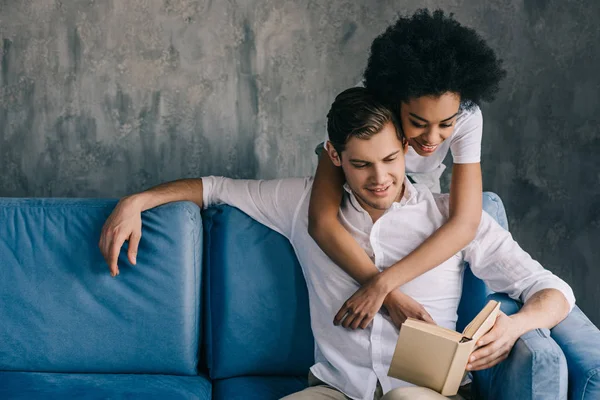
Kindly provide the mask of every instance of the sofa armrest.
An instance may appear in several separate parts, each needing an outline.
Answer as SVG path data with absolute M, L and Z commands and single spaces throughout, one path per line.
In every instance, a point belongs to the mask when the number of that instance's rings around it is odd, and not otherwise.
M 537 329 L 527 333 L 517 340 L 508 358 L 496 366 L 486 370 L 474 372 L 472 389 L 475 399 L 505 400 L 532 399 L 567 399 L 568 375 L 566 358 L 559 346 L 551 337 L 549 329 Z M 520 308 L 522 304 L 503 294 L 494 293 L 487 298 L 502 302 L 501 310 L 508 315 L 515 314 Z
M 569 369 L 569 398 L 580 400 L 600 399 L 600 331 L 585 315 L 576 305 L 571 313 L 564 320 L 551 330 L 551 335 L 561 348 L 566 358 Z

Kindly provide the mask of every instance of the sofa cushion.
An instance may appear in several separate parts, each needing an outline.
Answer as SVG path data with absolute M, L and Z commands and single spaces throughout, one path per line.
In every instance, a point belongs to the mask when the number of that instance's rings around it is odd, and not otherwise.
M 206 377 L 202 376 L 145 375 L 127 374 L 74 374 L 19 372 L 0 372 L 0 399 L 27 400 L 42 399 L 46 400 L 61 399 L 126 399 L 137 398 L 163 400 L 170 399 L 211 399 L 211 383 Z
M 301 269 L 291 246 L 286 238 L 255 221 L 237 209 L 224 205 L 211 208 L 203 212 L 206 296 L 205 325 L 206 352 L 210 378 L 221 379 L 244 375 L 288 375 L 305 376 L 314 359 L 314 347 L 310 325 L 307 288 Z
M 600 399 L 600 331 L 576 305 L 569 315 L 560 323 L 551 330 L 552 337 L 558 344 L 564 353 L 569 368 L 568 372 L 569 398 L 585 400 Z
M 59 199 L 0 199 L 0 334 L 0 370 L 50 372 L 196 374 L 199 328 L 199 293 L 201 266 L 201 222 L 198 207 L 192 203 L 173 203 L 143 213 L 143 230 L 136 267 L 128 265 L 125 246 L 119 257 L 120 276 L 112 278 L 98 248 L 101 227 L 117 202 L 110 200 Z
M 269 377 L 253 376 L 242 377 L 219 380 L 213 382 L 213 398 L 216 400 L 277 400 L 285 396 L 302 390 L 307 387 L 307 376 L 299 377 L 289 377 L 273 376 Z

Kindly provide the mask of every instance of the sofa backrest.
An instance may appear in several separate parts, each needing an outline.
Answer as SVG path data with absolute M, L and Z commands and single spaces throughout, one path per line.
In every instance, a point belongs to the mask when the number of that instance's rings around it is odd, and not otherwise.
M 314 359 L 314 345 L 311 331 L 306 283 L 292 247 L 286 238 L 255 221 L 237 209 L 227 206 L 216 206 L 203 211 L 205 272 L 205 349 L 210 378 L 219 379 L 247 375 L 306 375 Z
M 99 373 L 149 373 L 196 374 L 200 317 L 199 311 L 201 264 L 201 221 L 198 207 L 192 203 L 173 203 L 143 213 L 143 229 L 136 266 L 130 266 L 126 256 L 126 245 L 119 256 L 120 276 L 112 278 L 98 248 L 101 227 L 117 202 L 112 200 L 54 199 L 0 199 L 0 360 L 0 370 Z

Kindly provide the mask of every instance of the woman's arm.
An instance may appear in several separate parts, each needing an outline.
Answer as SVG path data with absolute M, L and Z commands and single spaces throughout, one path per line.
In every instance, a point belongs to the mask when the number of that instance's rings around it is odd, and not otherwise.
M 309 222 L 308 229 L 311 236 L 325 253 L 341 268 L 360 284 L 364 284 L 380 272 L 365 252 L 346 229 L 342 226 L 337 217 L 343 194 L 344 174 L 340 167 L 334 165 L 324 150 L 320 156 L 313 184 L 309 208 Z
M 450 212 L 448 221 L 411 253 L 382 273 L 384 276 L 390 291 L 406 283 L 441 264 L 462 249 L 474 239 L 481 218 L 482 208 L 482 180 L 480 163 L 473 163 L 469 164 L 453 164 L 450 192 Z

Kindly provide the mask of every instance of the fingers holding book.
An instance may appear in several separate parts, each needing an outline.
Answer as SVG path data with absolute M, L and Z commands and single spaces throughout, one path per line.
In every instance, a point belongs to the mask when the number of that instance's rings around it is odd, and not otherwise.
M 507 358 L 515 343 L 521 335 L 521 327 L 512 318 L 501 312 L 500 311 L 492 329 L 478 340 L 476 349 L 469 358 L 469 362 L 467 366 L 467 370 L 472 371 L 484 370 L 492 367 Z

